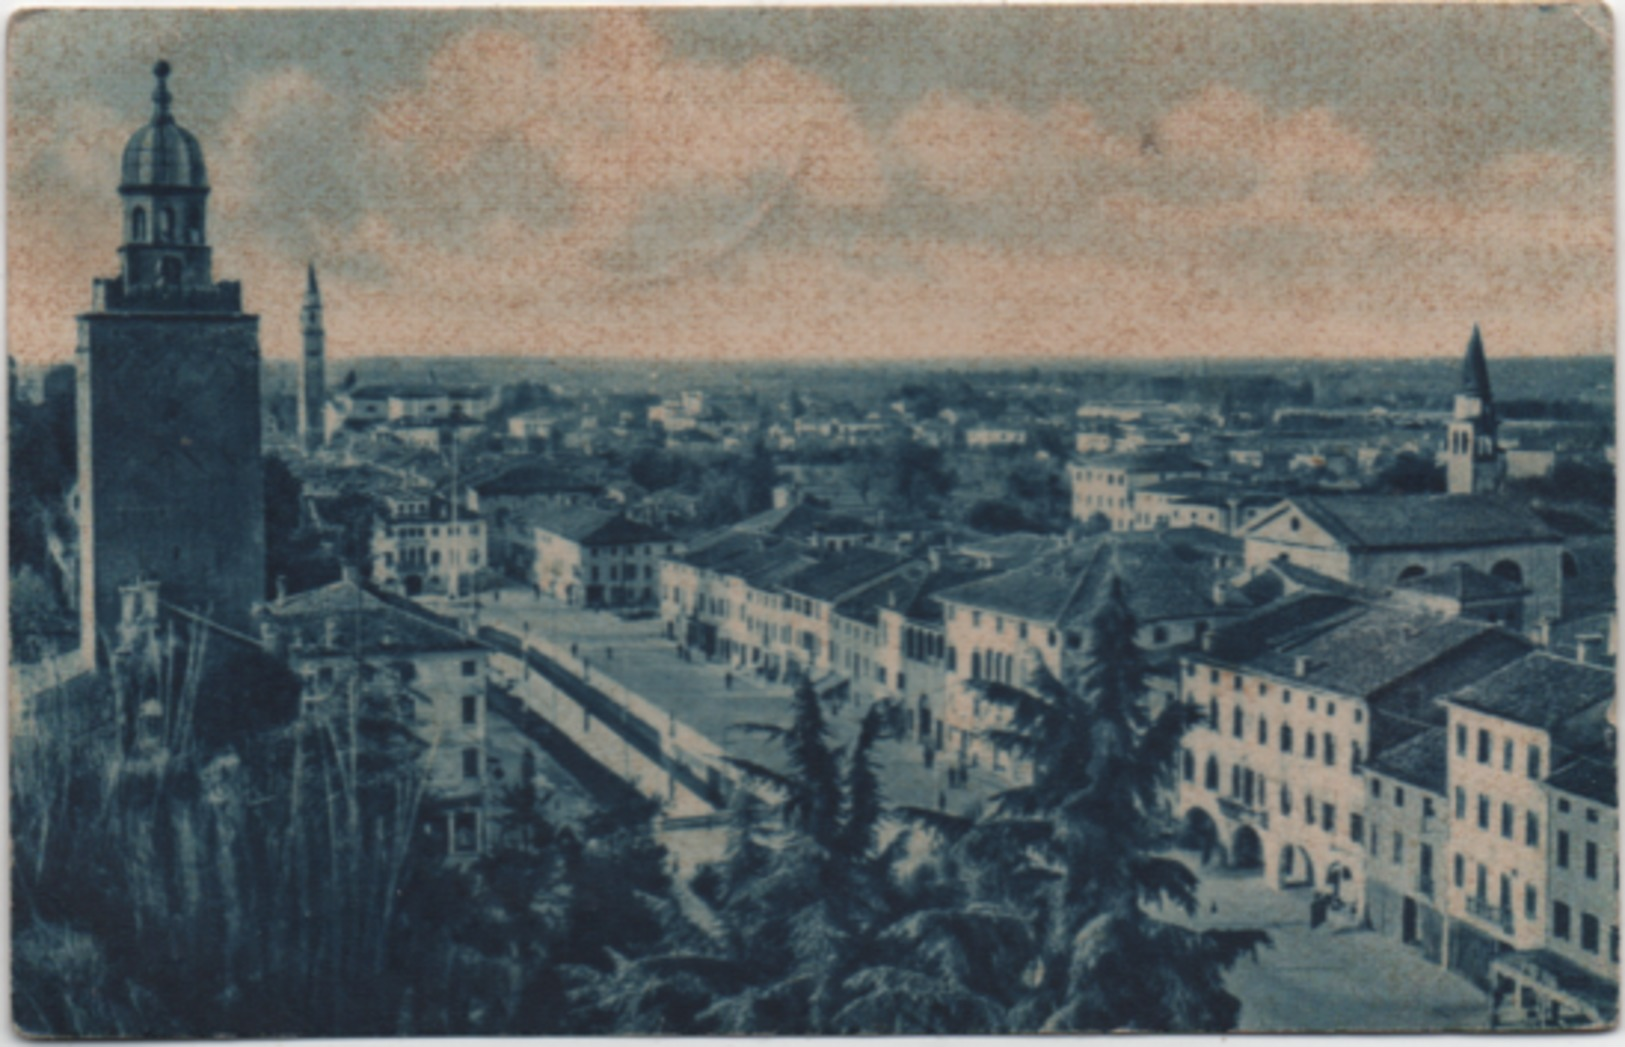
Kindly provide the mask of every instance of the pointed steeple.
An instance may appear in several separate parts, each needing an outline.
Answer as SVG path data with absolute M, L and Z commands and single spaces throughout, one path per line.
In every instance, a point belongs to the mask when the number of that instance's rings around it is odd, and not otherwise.
M 307 295 L 315 296 L 319 295 L 319 288 L 313 262 L 309 262 L 307 269 Z
M 1467 348 L 1463 364 L 1462 391 L 1487 403 L 1491 400 L 1490 384 L 1488 375 L 1486 358 L 1479 326 L 1475 324 Z

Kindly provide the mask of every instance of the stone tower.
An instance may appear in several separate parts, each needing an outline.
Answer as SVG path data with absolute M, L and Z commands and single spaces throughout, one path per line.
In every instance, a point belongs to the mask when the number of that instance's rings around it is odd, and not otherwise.
M 1447 463 L 1447 489 L 1450 494 L 1482 494 L 1497 491 L 1504 473 L 1505 461 L 1497 442 L 1497 423 L 1481 335 L 1475 323 L 1464 360 L 1461 387 L 1455 398 L 1453 417 L 1448 432 Z
M 209 189 L 202 151 L 195 137 L 173 121 L 167 63 L 159 62 L 152 120 L 132 136 L 123 152 L 120 191 L 123 214 L 120 276 L 94 280 L 92 308 L 78 318 L 77 393 L 82 642 L 88 655 L 109 643 L 119 618 L 120 590 L 139 581 L 158 582 L 161 600 L 247 631 L 252 603 L 263 597 L 265 567 L 258 318 L 242 312 L 240 284 L 214 281 L 205 215 Z
M 308 267 L 307 286 L 301 312 L 301 327 L 303 338 L 303 357 L 300 375 L 299 408 L 299 431 L 302 450 L 309 456 L 325 444 L 325 340 L 320 292 L 313 264 Z

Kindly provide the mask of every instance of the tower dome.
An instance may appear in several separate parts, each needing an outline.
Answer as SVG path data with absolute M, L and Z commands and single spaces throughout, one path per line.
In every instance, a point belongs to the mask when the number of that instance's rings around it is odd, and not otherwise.
M 157 188 L 207 189 L 207 177 L 202 150 L 195 136 L 175 123 L 170 110 L 171 96 L 166 83 L 170 70 L 168 63 L 160 60 L 154 68 L 157 85 L 153 93 L 154 111 L 151 121 L 133 134 L 123 152 L 121 190 Z

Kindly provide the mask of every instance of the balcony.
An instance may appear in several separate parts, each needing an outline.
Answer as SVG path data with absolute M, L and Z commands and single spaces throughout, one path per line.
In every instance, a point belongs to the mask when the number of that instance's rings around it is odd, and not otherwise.
M 93 280 L 92 312 L 126 311 L 168 313 L 241 313 L 241 284 L 233 280 L 202 286 L 180 286 L 165 288 L 145 287 L 127 290 L 121 278 Z
M 1513 934 L 1513 914 L 1511 909 L 1492 905 L 1485 899 L 1470 895 L 1467 901 L 1467 911 L 1471 915 L 1499 927 L 1506 935 Z
M 1240 822 L 1254 824 L 1263 829 L 1269 828 L 1269 813 L 1267 809 L 1251 806 L 1238 799 L 1231 797 L 1223 797 L 1218 800 L 1218 805 L 1223 815 Z

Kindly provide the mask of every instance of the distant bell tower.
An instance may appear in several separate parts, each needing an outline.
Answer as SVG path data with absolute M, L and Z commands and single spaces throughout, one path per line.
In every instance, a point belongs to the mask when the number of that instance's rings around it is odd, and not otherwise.
M 325 444 L 324 416 L 325 406 L 325 340 L 320 292 L 315 270 L 312 263 L 307 271 L 307 287 L 301 311 L 301 326 L 303 337 L 303 359 L 300 373 L 299 424 L 301 446 L 305 454 L 313 454 Z
M 1475 323 L 1464 359 L 1461 388 L 1455 397 L 1453 417 L 1449 428 L 1447 454 L 1447 489 L 1450 494 L 1481 494 L 1494 492 L 1499 488 L 1505 469 L 1505 460 L 1497 442 L 1497 424 L 1481 333 Z
M 265 572 L 258 318 L 243 313 L 240 284 L 213 280 L 206 211 L 209 188 L 202 148 L 172 116 L 168 62 L 157 63 L 152 120 L 132 135 L 123 153 L 120 185 L 123 225 L 120 276 L 94 280 L 92 308 L 79 316 L 76 350 L 82 639 L 87 655 L 110 640 L 119 620 L 120 590 L 138 583 L 157 583 L 159 599 L 247 631 L 252 603 L 263 597 Z

